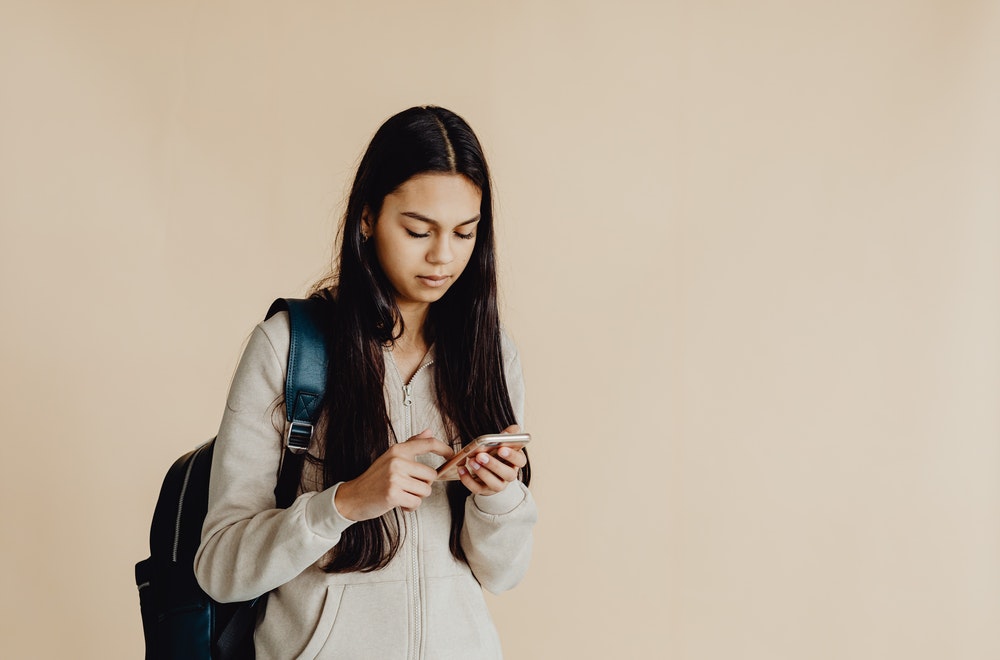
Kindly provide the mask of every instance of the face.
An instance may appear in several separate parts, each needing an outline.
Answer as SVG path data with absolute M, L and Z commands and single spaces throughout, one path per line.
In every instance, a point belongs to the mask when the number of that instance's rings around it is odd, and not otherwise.
M 366 214 L 363 219 L 364 229 L 373 241 L 379 264 L 394 288 L 398 306 L 426 305 L 439 300 L 464 271 L 475 247 L 482 195 L 478 187 L 463 175 L 433 173 L 414 176 L 385 198 L 379 215 L 374 221 Z

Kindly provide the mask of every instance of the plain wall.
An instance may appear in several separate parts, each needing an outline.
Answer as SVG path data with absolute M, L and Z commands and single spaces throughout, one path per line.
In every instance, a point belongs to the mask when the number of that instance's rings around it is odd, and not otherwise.
M 162 475 L 173 459 L 215 433 L 243 342 L 274 297 L 300 295 L 327 270 L 348 181 L 370 136 L 384 119 L 407 106 L 431 103 L 455 109 L 479 131 L 495 172 L 505 322 L 522 349 L 540 520 L 531 572 L 517 590 L 489 600 L 509 658 L 832 659 L 1000 658 L 1000 124 L 1000 9 L 996 3 L 957 0 L 616 2 L 256 2 L 5 0 L 0 4 L 0 300 L 3 312 L 0 469 L 0 656 L 7 658 L 137 658 L 143 647 L 132 565 L 147 554 L 148 525 Z

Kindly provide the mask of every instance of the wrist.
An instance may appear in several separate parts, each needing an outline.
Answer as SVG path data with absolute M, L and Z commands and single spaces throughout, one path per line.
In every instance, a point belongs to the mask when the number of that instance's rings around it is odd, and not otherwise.
M 335 501 L 340 482 L 325 491 L 307 494 L 304 515 L 309 529 L 320 536 L 336 540 L 342 532 L 356 521 L 346 516 L 337 508 Z
M 486 494 L 487 493 L 473 495 L 473 500 L 477 509 L 485 514 L 494 515 L 503 515 L 512 511 L 522 503 L 526 496 L 525 489 L 518 486 L 511 486 L 515 482 L 511 482 L 502 490 L 496 493 Z
M 333 504 L 335 509 L 340 516 L 344 518 L 355 522 L 359 520 L 351 495 L 353 491 L 353 483 L 349 481 L 339 483 L 334 494 Z

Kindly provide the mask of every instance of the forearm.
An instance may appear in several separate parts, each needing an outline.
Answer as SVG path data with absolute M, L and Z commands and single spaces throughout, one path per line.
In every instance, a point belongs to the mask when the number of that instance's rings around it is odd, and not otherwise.
M 523 577 L 529 565 L 532 547 L 532 531 L 537 518 L 537 509 L 529 489 L 519 482 L 513 482 L 500 494 L 487 497 L 479 496 L 469 497 L 466 503 L 466 512 L 461 539 L 468 563 L 474 574 L 484 588 L 493 593 L 499 593 L 517 585 Z
M 249 517 L 230 521 L 219 519 L 212 529 L 206 528 L 202 544 L 195 558 L 195 574 L 205 592 L 220 602 L 249 600 L 280 586 L 291 580 L 317 561 L 338 543 L 341 534 L 352 522 L 340 516 L 333 505 L 335 487 L 324 491 L 301 494 L 288 509 L 267 509 Z

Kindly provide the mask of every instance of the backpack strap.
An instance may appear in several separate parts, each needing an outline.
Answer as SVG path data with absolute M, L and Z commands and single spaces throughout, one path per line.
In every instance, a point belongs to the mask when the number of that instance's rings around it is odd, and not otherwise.
M 302 462 L 311 442 L 320 413 L 326 383 L 328 359 L 326 340 L 322 329 L 324 314 L 329 314 L 329 304 L 324 301 L 315 299 L 292 299 L 278 298 L 267 311 L 266 319 L 281 311 L 288 312 L 290 325 L 290 339 L 285 391 L 285 403 L 287 427 L 284 452 L 275 493 L 277 506 L 285 508 L 294 500 L 301 475 Z

